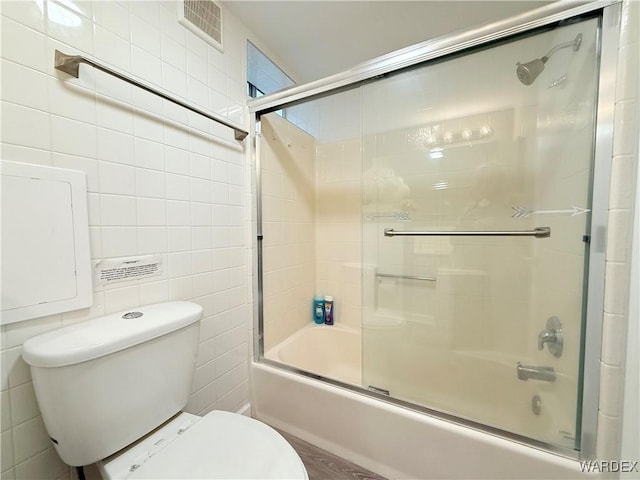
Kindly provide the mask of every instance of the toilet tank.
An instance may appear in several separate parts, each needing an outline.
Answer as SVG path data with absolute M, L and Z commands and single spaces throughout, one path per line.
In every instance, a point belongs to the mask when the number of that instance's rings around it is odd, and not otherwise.
M 69 465 L 76 466 L 91 464 L 114 453 L 148 433 L 182 409 L 187 403 L 191 390 L 196 361 L 202 306 L 189 302 L 168 302 L 133 309 L 78 323 L 31 338 L 24 343 L 22 353 L 24 359 L 30 366 L 35 393 L 47 431 L 61 459 Z

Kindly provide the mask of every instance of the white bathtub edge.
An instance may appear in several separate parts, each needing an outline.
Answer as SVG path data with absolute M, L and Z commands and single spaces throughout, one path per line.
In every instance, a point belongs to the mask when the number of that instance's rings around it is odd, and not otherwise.
M 252 404 L 257 418 L 330 452 L 391 479 L 418 478 L 555 479 L 595 479 L 601 476 L 581 473 L 578 462 L 492 435 L 383 402 L 331 385 L 252 361 Z
M 323 389 L 327 388 L 331 389 L 335 387 L 312 380 L 300 375 L 293 374 L 254 362 L 252 362 L 251 374 L 252 378 L 252 405 L 254 417 L 276 428 L 284 431 L 333 454 L 339 456 L 389 479 L 409 478 L 408 474 L 395 470 L 390 466 L 358 453 L 341 444 L 333 442 L 315 434 L 311 431 L 286 420 L 279 414 L 271 414 L 264 410 L 259 408 L 258 405 L 263 406 L 254 400 L 259 393 L 260 387 L 256 388 L 256 383 L 260 383 L 260 375 L 265 372 L 281 376 L 285 379 Z M 348 394 L 366 398 L 360 395 L 354 394 L 345 390 Z

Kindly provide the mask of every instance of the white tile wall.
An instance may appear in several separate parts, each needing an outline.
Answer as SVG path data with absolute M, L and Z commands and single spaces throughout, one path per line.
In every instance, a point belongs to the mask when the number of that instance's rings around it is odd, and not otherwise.
M 263 208 L 264 324 L 265 352 L 278 343 L 312 321 L 312 301 L 316 291 L 315 270 L 316 272 L 314 227 L 316 208 L 315 160 L 315 141 L 313 137 L 289 122 L 273 113 L 262 120 L 262 170 Z M 236 183 L 239 178 L 239 172 L 230 170 L 230 183 Z
M 180 299 L 196 301 L 204 307 L 196 381 L 187 411 L 202 414 L 214 408 L 234 410 L 248 401 L 249 316 L 247 220 L 245 147 L 234 140 L 232 132 L 83 65 L 79 80 L 53 70 L 54 48 L 70 54 L 82 52 L 207 110 L 211 108 L 224 116 L 230 111 L 234 121 L 246 124 L 244 65 L 247 30 L 232 14 L 225 15 L 225 54 L 216 51 L 177 23 L 174 2 L 139 1 L 125 2 L 26 0 L 1 3 L 2 129 L 1 158 L 81 170 L 87 174 L 92 259 L 153 253 L 163 255 L 164 273 L 159 277 L 95 288 L 93 308 L 2 327 L 0 397 L 2 403 L 0 472 L 3 479 L 68 478 L 69 472 L 51 446 L 39 414 L 27 365 L 20 358 L 20 346 L 26 338 L 50 329 L 138 305 Z
M 621 432 L 623 423 L 621 398 L 624 378 L 623 373 L 627 326 L 628 322 L 638 320 L 628 316 L 633 205 L 637 186 L 635 182 L 639 160 L 638 141 L 640 126 L 639 110 L 640 88 L 638 66 L 640 62 L 640 2 L 624 0 L 622 4 L 622 22 L 621 26 L 616 87 L 616 103 L 614 115 L 614 137 L 608 235 L 607 241 L 605 295 L 601 363 L 597 450 L 597 458 L 605 460 L 620 460 Z M 635 358 L 638 362 L 638 352 L 633 352 L 626 358 Z
M 316 255 L 316 281 L 318 293 L 334 296 L 334 322 L 360 331 L 362 319 L 362 219 L 363 215 L 362 196 L 362 164 L 361 137 L 316 144 L 316 185 L 318 202 L 315 221 L 317 250 Z M 359 110 L 359 100 L 342 96 L 345 101 L 342 108 L 350 111 Z

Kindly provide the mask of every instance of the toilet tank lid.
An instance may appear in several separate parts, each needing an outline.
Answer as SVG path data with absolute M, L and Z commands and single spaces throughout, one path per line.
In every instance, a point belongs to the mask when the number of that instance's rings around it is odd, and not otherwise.
M 202 306 L 191 302 L 175 301 L 138 307 L 77 323 L 30 338 L 23 344 L 22 355 L 25 362 L 32 366 L 41 367 L 61 367 L 80 363 L 110 354 L 153 339 L 188 326 L 201 318 L 203 310 Z

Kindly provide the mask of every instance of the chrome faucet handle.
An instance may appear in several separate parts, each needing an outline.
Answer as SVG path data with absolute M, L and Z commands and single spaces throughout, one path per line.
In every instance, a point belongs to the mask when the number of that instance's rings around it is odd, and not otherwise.
M 545 329 L 540 332 L 538 336 L 538 350 L 543 350 L 545 342 L 546 343 L 554 343 L 556 340 L 556 332 Z
M 551 354 L 558 358 L 562 355 L 563 347 L 563 332 L 561 323 L 557 316 L 552 316 L 547 320 L 546 329 L 541 331 L 538 336 L 538 350 L 543 350 L 545 344 L 546 344 Z

